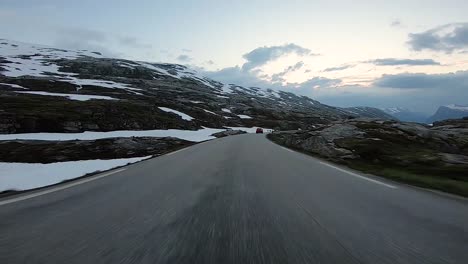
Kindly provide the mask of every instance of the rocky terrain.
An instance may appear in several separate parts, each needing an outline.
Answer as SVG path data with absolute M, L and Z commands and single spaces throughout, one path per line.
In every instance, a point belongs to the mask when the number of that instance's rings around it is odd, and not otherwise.
M 269 138 L 278 143 L 286 146 L 367 172 L 420 186 L 433 188 L 468 196 L 468 119 L 450 120 L 435 123 L 432 127 L 414 123 L 357 118 L 344 121 L 332 122 L 309 130 L 277 132 L 270 134 Z
M 380 109 L 375 108 L 371 107 L 366 107 L 360 106 L 362 107 L 351 107 L 345 108 L 343 109 L 353 114 L 353 116 L 365 117 L 370 118 L 377 118 L 387 120 L 385 119 L 392 120 L 399 120 L 395 116 L 391 115 Z
M 240 130 L 227 130 L 225 131 L 219 132 L 212 134 L 214 136 L 218 138 L 220 138 L 228 136 L 243 134 L 247 133 L 247 132 Z
M 113 138 L 94 140 L 53 141 L 32 140 L 30 141 L 17 140 L 11 141 L 0 141 L 0 160 L 7 162 L 42 163 L 63 162 L 77 160 L 110 159 L 116 159 L 159 155 L 185 147 L 194 144 L 191 142 L 175 138 L 136 137 L 131 138 Z
M 373 109 L 369 108 L 364 111 L 348 110 L 325 105 L 310 98 L 287 92 L 225 84 L 203 77 L 195 71 L 181 65 L 171 64 L 159 64 L 119 59 L 105 58 L 98 52 L 81 50 L 75 51 L 58 49 L 0 39 L 0 134 L 33 133 L 79 133 L 87 131 L 151 130 L 158 129 L 198 130 L 204 127 L 215 128 L 262 126 L 279 130 L 306 129 L 346 118 L 360 116 Z M 36 142 L 32 142 L 32 148 L 38 149 Z M 375 109 L 383 114 L 382 118 L 388 118 L 382 111 Z M 17 154 L 17 160 L 22 160 Z

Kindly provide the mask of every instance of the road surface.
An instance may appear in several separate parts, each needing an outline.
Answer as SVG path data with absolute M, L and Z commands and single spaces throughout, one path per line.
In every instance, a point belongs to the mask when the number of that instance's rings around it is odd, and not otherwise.
M 97 179 L 28 199 L 11 201 L 0 205 L 0 263 L 191 263 L 388 263 L 468 263 L 468 204 L 464 201 L 394 183 L 375 177 L 366 177 L 323 163 L 316 159 L 281 147 L 269 141 L 262 135 L 249 134 L 210 141 L 173 153 L 129 166 L 125 170 L 108 173 Z

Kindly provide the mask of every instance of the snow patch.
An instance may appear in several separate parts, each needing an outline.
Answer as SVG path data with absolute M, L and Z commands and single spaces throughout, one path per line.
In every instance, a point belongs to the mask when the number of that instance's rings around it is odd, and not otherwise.
M 0 85 L 11 86 L 9 87 L 20 89 L 29 89 L 24 87 L 23 87 L 19 85 L 6 83 L 0 83 Z
M 225 129 L 204 128 L 197 130 L 180 130 L 176 129 L 160 130 L 142 130 L 138 131 L 130 130 L 126 130 L 103 132 L 88 131 L 80 133 L 31 133 L 9 134 L 0 134 L 0 140 L 44 140 L 55 141 L 78 140 L 92 140 L 108 138 L 125 137 L 173 137 L 194 142 L 198 142 L 216 138 L 211 136 L 214 133 L 225 131 Z
M 106 100 L 117 100 L 119 99 L 107 96 L 90 95 L 76 94 L 71 94 L 55 93 L 36 91 L 15 91 L 16 93 L 29 94 L 39 95 L 48 96 L 54 96 L 65 97 L 71 100 L 84 101 L 93 100 L 91 99 Z
M 242 119 L 251 119 L 253 118 L 247 115 L 236 115 Z
M 161 110 L 166 112 L 170 112 L 178 115 L 184 120 L 190 121 L 194 119 L 194 118 L 186 114 L 176 110 L 170 108 L 164 107 L 157 107 Z
M 204 109 L 202 109 L 206 112 L 214 115 L 218 115 L 217 114 L 211 111 Z
M 230 109 L 224 108 L 220 110 L 223 110 L 221 111 L 228 113 L 232 113 Z
M 463 111 L 468 111 L 468 106 L 457 105 L 455 104 L 449 104 L 451 105 L 447 105 L 446 107 L 454 110 Z
M 232 88 L 231 90 L 231 85 L 227 84 L 225 84 L 220 88 L 222 88 L 222 92 L 226 94 L 234 93 L 233 92 Z
M 72 179 L 83 176 L 89 173 L 106 170 L 125 165 L 129 163 L 134 163 L 151 157 L 150 155 L 145 157 L 130 158 L 122 159 L 100 160 L 88 160 L 61 162 L 44 164 L 38 163 L 14 163 L 0 162 L 0 191 L 13 190 L 18 190 L 18 191 L 38 188 L 59 183 L 63 181 Z

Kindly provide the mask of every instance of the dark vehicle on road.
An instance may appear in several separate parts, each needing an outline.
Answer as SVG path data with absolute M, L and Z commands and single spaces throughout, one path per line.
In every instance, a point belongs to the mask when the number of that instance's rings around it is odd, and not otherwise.
M 256 131 L 257 134 L 260 134 L 258 133 L 263 134 L 263 129 L 262 128 L 257 128 Z

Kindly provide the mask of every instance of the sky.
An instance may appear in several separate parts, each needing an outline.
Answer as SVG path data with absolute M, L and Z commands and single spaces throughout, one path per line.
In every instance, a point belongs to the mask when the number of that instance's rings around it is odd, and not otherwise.
M 201 0 L 158 1 L 154 0 L 84 0 L 76 1 L 54 0 L 0 0 L 0 38 L 72 49 L 91 49 L 113 57 L 147 61 L 177 63 L 190 66 L 219 81 L 241 85 L 285 90 L 308 96 L 327 104 L 338 106 L 404 107 L 429 114 L 435 111 L 440 105 L 455 104 L 468 105 L 468 1 L 464 0 L 404 0 L 382 1 L 378 0 L 360 1 L 306 0 L 302 1 L 254 0 L 243 1 Z

